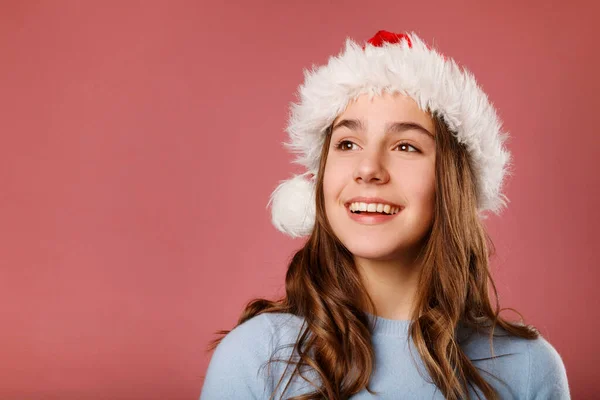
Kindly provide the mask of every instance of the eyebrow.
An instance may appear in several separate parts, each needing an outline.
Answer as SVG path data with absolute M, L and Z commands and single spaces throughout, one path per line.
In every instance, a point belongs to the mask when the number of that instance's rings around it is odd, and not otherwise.
M 400 133 L 409 130 L 415 130 L 419 132 L 427 135 L 432 138 L 434 138 L 433 134 L 421 125 L 414 122 L 393 122 L 387 124 L 385 128 L 386 132 Z M 361 119 L 343 119 L 334 126 L 331 131 L 332 135 L 336 129 L 341 127 L 345 127 L 351 130 L 365 130 L 365 126 Z

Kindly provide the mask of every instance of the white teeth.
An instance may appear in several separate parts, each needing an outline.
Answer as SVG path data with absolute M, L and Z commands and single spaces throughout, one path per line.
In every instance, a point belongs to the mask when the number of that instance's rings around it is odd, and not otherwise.
M 400 207 L 393 207 L 387 204 L 375 203 L 354 202 L 349 205 L 349 209 L 354 212 L 357 211 L 363 211 L 384 213 L 393 215 L 400 211 Z

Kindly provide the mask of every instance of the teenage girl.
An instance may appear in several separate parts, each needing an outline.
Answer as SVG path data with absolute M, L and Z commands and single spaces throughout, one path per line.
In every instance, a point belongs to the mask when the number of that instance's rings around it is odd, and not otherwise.
M 348 39 L 344 51 L 321 67 L 305 72 L 305 82 L 299 88 L 300 102 L 292 104 L 288 144 L 308 171 L 280 184 L 271 197 L 273 224 L 292 237 L 308 236 L 306 243 L 294 256 L 287 271 L 285 297 L 275 301 L 257 299 L 248 303 L 235 328 L 211 344 L 216 349 L 211 359 L 200 398 L 205 399 L 570 399 L 566 372 L 561 357 L 533 326 L 503 319 L 491 302 L 489 288 L 498 299 L 489 268 L 489 259 L 495 250 L 482 222 L 485 210 L 498 214 L 509 200 L 501 192 L 511 159 L 498 115 L 470 72 L 428 46 L 414 33 L 402 34 L 380 31 L 362 46 Z

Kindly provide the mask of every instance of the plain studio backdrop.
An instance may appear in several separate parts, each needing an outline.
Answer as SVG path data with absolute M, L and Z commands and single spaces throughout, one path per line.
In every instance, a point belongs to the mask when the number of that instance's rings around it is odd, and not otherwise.
M 514 156 L 514 176 L 507 181 L 506 194 L 511 202 L 500 218 L 492 215 L 486 223 L 498 251 L 491 264 L 503 307 L 514 307 L 548 339 L 564 358 L 573 398 L 589 398 L 600 391 L 597 371 L 599 316 L 599 160 L 600 66 L 598 8 L 595 2 L 504 1 L 500 2 L 298 1 L 0 1 L 0 399 L 197 399 L 211 354 L 204 351 L 215 330 L 232 328 L 247 301 L 257 296 L 272 298 L 283 293 L 286 266 L 304 240 L 287 238 L 272 227 L 266 202 L 278 182 L 302 171 L 283 148 L 288 107 L 303 76 L 301 69 L 322 63 L 342 49 L 346 36 L 363 42 L 381 29 L 397 32 L 415 31 L 425 40 L 472 71 L 497 108 L 511 139 L 508 144 Z M 502 313 L 511 320 L 519 317 L 510 311 Z

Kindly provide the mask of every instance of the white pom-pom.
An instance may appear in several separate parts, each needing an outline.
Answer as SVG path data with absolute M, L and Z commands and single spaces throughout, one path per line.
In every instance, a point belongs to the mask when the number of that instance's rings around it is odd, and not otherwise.
M 314 179 L 307 179 L 306 176 L 312 174 L 308 173 L 297 175 L 290 179 L 281 182 L 271 195 L 267 208 L 271 204 L 272 221 L 273 225 L 280 231 L 292 237 L 300 237 L 310 235 L 314 227 L 316 207 L 315 204 L 315 190 Z

